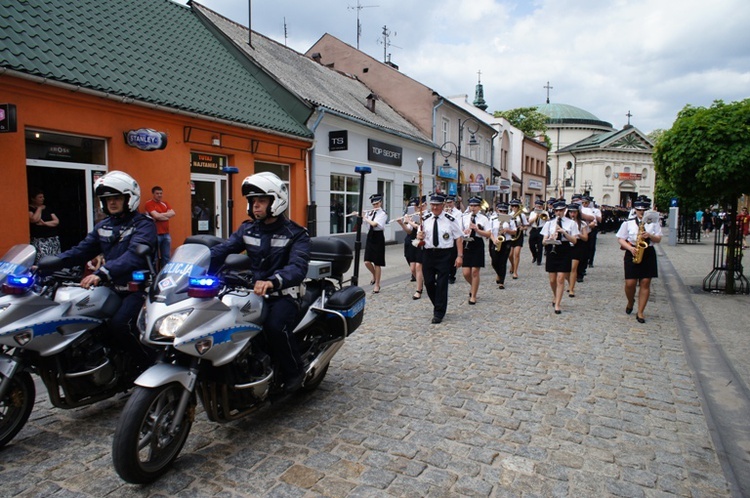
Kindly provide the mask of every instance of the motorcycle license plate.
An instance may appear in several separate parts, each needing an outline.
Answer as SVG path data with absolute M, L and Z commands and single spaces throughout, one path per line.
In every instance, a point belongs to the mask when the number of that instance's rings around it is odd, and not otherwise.
M 0 356 L 0 375 L 9 378 L 13 375 L 16 369 L 18 363 L 12 359 L 8 357 Z

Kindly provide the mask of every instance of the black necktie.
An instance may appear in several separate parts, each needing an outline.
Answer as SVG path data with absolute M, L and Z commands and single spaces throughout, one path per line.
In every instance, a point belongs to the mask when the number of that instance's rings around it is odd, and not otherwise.
M 376 210 L 373 210 L 371 217 L 371 220 L 374 221 L 376 214 Z
M 438 248 L 439 244 L 438 227 L 438 217 L 435 217 L 433 227 L 432 241 L 434 248 Z
M 557 223 L 560 228 L 562 228 L 562 218 L 560 217 L 557 218 Z M 557 236 L 557 240 L 562 240 L 563 235 L 562 232 L 559 232 Z
M 473 224 L 477 223 L 476 222 L 476 215 L 474 214 L 472 214 L 470 223 Z M 472 229 L 470 233 L 470 236 L 472 239 L 475 238 L 476 234 L 476 230 Z

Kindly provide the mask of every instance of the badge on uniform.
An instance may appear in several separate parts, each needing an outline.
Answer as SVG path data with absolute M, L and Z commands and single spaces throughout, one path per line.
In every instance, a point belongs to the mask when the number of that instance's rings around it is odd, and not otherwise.
M 444 232 L 446 233 L 443 233 L 442 237 L 444 240 L 448 240 L 450 238 L 450 234 L 448 232 Z

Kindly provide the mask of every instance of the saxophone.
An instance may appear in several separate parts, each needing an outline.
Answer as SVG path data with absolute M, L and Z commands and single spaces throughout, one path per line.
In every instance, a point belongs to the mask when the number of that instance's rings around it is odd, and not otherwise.
M 636 249 L 636 253 L 633 257 L 632 262 L 635 264 L 640 264 L 642 260 L 645 250 L 648 246 L 648 243 L 644 240 L 643 235 L 645 231 L 645 225 L 646 221 L 644 216 L 639 223 L 639 227 L 638 234 L 635 245 Z

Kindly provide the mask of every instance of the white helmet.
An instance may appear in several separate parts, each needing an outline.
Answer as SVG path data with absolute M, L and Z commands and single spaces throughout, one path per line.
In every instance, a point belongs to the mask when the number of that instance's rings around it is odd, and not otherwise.
M 139 205 L 140 197 L 140 188 L 137 182 L 129 175 L 120 171 L 112 171 L 97 179 L 94 185 L 95 194 L 99 199 L 102 210 L 108 215 L 110 214 L 103 199 L 110 196 L 120 195 L 124 195 L 126 199 L 124 207 L 124 212 L 136 212 Z
M 266 196 L 271 197 L 272 201 L 269 206 L 268 211 L 268 216 L 276 217 L 283 213 L 288 207 L 288 190 L 286 184 L 276 175 L 270 172 L 262 172 L 247 177 L 243 180 L 242 187 L 242 195 L 248 199 L 248 214 L 252 217 L 252 210 L 251 197 Z

